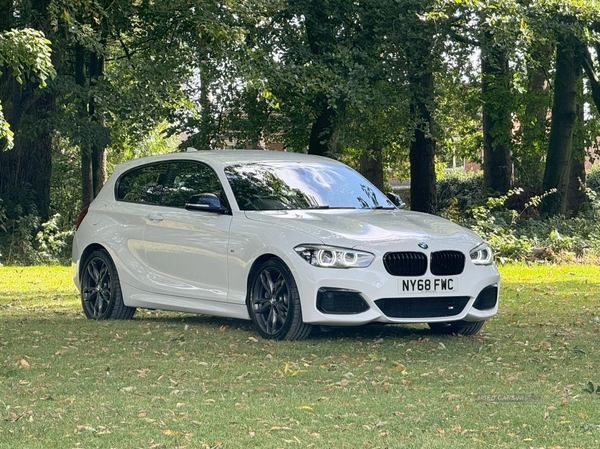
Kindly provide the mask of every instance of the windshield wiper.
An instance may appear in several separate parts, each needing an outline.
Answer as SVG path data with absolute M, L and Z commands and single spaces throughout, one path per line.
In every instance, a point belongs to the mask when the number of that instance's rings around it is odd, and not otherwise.
M 396 209 L 396 207 L 392 207 L 390 206 L 386 207 L 384 206 L 378 205 L 370 208 L 370 209 L 383 210 L 389 210 Z

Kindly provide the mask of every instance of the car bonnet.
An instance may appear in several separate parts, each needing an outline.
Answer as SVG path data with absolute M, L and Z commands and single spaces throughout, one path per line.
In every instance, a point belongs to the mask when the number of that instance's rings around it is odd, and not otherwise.
M 412 242 L 423 243 L 438 249 L 463 247 L 469 249 L 482 242 L 477 234 L 448 220 L 432 215 L 415 212 L 395 210 L 288 210 L 284 211 L 245 211 L 248 219 L 286 228 L 310 235 L 326 244 L 353 248 L 388 247 L 392 244 L 400 244 Z

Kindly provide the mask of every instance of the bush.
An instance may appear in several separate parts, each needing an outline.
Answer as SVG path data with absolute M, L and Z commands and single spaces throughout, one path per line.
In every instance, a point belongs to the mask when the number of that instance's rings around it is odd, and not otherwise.
M 61 215 L 56 214 L 43 224 L 35 213 L 24 214 L 18 207 L 14 217 L 8 217 L 0 199 L 0 261 L 7 264 L 16 265 L 27 265 L 67 263 L 70 257 L 70 245 L 74 230 L 61 228 Z
M 600 165 L 595 165 L 597 166 L 592 167 L 590 171 L 586 174 L 586 183 L 588 188 L 595 192 L 596 195 L 600 197 Z
M 437 208 L 438 212 L 445 211 L 447 214 L 449 210 L 464 211 L 481 202 L 483 198 L 483 176 L 482 172 L 474 172 L 454 171 L 444 175 L 437 183 Z
M 520 189 L 515 189 L 502 196 L 496 197 L 485 197 L 482 193 L 473 191 L 474 181 L 468 179 L 464 185 L 460 185 L 463 181 L 454 179 L 448 183 L 454 191 L 461 193 L 471 192 L 472 197 L 450 201 L 450 207 L 440 211 L 440 215 L 447 217 L 478 233 L 494 250 L 498 262 L 502 263 L 511 261 L 538 260 L 551 261 L 597 259 L 600 255 L 600 225 L 598 208 L 593 209 L 573 219 L 560 216 L 546 218 L 538 216 L 537 208 L 543 196 L 532 196 Z M 596 193 L 590 189 L 592 197 Z M 466 205 L 462 210 L 459 205 Z

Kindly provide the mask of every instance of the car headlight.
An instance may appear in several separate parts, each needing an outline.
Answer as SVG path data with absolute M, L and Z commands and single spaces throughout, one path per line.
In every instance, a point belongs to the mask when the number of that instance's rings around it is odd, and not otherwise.
M 483 243 L 470 251 L 470 257 L 472 261 L 475 265 L 491 265 L 493 262 L 493 253 L 490 247 L 487 244 Z
M 367 252 L 344 248 L 320 245 L 301 245 L 294 248 L 297 253 L 310 264 L 318 267 L 331 268 L 357 268 L 368 267 L 374 259 L 374 255 Z

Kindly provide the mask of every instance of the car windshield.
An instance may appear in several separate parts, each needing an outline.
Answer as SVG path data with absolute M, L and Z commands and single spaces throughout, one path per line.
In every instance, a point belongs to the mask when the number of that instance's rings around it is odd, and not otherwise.
M 355 171 L 343 165 L 322 163 L 290 162 L 259 162 L 255 163 L 236 164 L 225 167 L 225 172 L 231 186 L 240 210 L 324 209 L 391 209 L 396 208 L 378 189 Z

